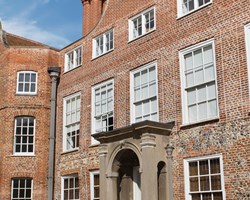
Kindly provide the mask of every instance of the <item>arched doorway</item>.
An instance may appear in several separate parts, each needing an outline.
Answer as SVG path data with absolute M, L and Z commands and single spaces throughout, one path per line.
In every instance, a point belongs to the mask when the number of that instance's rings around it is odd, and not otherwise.
M 135 152 L 130 149 L 122 149 L 116 156 L 113 162 L 112 169 L 113 172 L 117 172 L 118 173 L 117 182 L 117 200 L 141 200 L 141 179 L 139 170 L 140 166 L 139 160 Z

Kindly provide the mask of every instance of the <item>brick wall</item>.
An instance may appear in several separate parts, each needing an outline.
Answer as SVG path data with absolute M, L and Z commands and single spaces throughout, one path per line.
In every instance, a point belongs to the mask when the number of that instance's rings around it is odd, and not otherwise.
M 1 94 L 0 107 L 0 125 L 2 128 L 2 133 L 1 142 L 2 146 L 0 152 L 0 199 L 6 200 L 11 198 L 11 178 L 33 178 L 33 199 L 38 199 L 43 200 L 47 198 L 47 181 L 48 171 L 49 129 L 50 107 L 50 91 L 51 81 L 47 70 L 49 66 L 58 66 L 58 54 L 56 51 L 41 47 L 42 48 L 24 47 L 4 47 L 4 54 L 1 54 L 2 58 L 0 61 L 0 90 Z M 36 121 L 35 132 L 35 156 L 17 156 L 13 155 L 15 116 L 34 116 Z M 17 72 L 21 70 L 30 70 L 38 72 L 37 96 L 16 95 L 17 76 Z
M 215 0 L 210 4 L 182 18 L 177 18 L 177 8 L 176 1 L 156 0 L 129 0 L 125 2 L 117 0 L 108 0 L 107 9 L 96 28 L 85 37 L 61 51 L 60 65 L 64 66 L 64 54 L 79 45 L 83 45 L 83 62 L 82 66 L 61 75 L 58 93 L 58 101 L 56 151 L 56 175 L 55 198 L 60 200 L 60 176 L 78 172 L 80 179 L 80 194 L 82 199 L 88 199 L 90 194 L 89 183 L 89 170 L 98 168 L 98 147 L 92 147 L 90 143 L 91 127 L 91 87 L 109 79 L 114 79 L 115 121 L 115 128 L 123 127 L 130 125 L 130 71 L 153 61 L 157 61 L 158 75 L 158 91 L 160 122 L 175 120 L 176 124 L 171 137 L 171 144 L 175 147 L 174 154 L 174 199 L 184 199 L 183 158 L 219 153 L 223 154 L 226 193 L 227 199 L 240 199 L 247 198 L 249 187 L 249 174 L 246 172 L 250 170 L 249 159 L 249 139 L 250 135 L 249 124 L 249 94 L 244 33 L 244 25 L 250 21 L 249 11 L 250 5 L 247 1 L 233 0 L 224 1 L 220 0 Z M 178 54 L 180 50 L 211 38 L 214 38 L 215 46 L 219 109 L 219 119 L 214 121 L 186 127 L 182 127 L 181 86 Z M 63 123 L 63 97 L 81 91 L 80 147 L 78 151 L 64 154 L 62 149 Z M 151 6 L 156 6 L 156 30 L 134 41 L 128 42 L 128 19 Z M 98 58 L 92 59 L 92 39 L 111 28 L 114 28 L 114 50 Z M 85 18 L 91 17 L 85 13 Z

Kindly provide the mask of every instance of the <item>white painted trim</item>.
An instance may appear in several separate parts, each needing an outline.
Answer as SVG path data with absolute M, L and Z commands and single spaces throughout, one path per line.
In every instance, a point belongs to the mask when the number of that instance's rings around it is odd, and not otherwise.
M 134 74 L 143 70 L 149 68 L 153 66 L 155 66 L 156 76 L 156 91 L 157 97 L 156 95 L 157 103 L 157 120 L 155 121 L 159 121 L 159 104 L 158 83 L 158 72 L 157 61 L 154 61 L 152 62 L 135 69 L 130 72 L 130 122 L 131 124 L 135 123 L 135 115 L 134 98 L 134 91 L 133 87 L 134 83 Z
M 179 51 L 179 56 L 180 72 L 181 86 L 181 90 L 182 110 L 182 126 L 204 122 L 209 121 L 213 119 L 218 119 L 219 117 L 219 103 L 218 92 L 217 79 L 216 56 L 214 39 L 213 38 L 191 46 Z M 188 117 L 187 98 L 187 93 L 185 90 L 185 76 L 184 69 L 185 65 L 184 60 L 184 55 L 194 51 L 205 46 L 209 45 L 212 44 L 213 55 L 215 82 L 216 93 L 217 105 L 217 116 L 213 116 L 212 118 L 208 118 L 204 120 L 199 120 L 195 122 L 188 122 Z
M 247 62 L 248 76 L 248 83 L 249 97 L 250 100 L 250 23 L 244 26 L 246 27 L 244 27 L 245 33 L 245 37 L 246 53 Z
M 11 179 L 11 199 L 13 199 L 13 192 L 14 182 L 13 184 L 14 180 L 27 179 L 31 179 L 31 200 L 33 199 L 33 178 L 29 178 L 17 177 L 18 178 L 15 177 Z
M 108 85 L 106 84 L 112 83 L 113 87 L 113 127 L 115 123 L 115 115 L 114 111 L 115 101 L 115 90 L 114 79 L 110 79 L 110 80 L 105 81 L 93 86 L 92 85 L 91 92 L 91 145 L 96 145 L 100 144 L 99 142 L 92 137 L 92 135 L 96 133 L 95 130 L 95 118 L 94 120 L 95 112 L 95 107 L 94 103 L 95 95 L 95 89 L 98 88 L 102 87 L 104 85 Z
M 129 42 L 137 39 L 145 35 L 150 33 L 155 30 L 156 30 L 156 7 L 154 6 L 152 7 L 147 9 L 132 17 L 128 20 L 128 25 L 129 31 L 127 32 L 129 32 L 128 36 L 129 36 L 128 40 Z M 152 10 L 154 10 L 154 28 L 148 32 L 146 34 L 145 29 L 145 13 Z M 142 33 L 141 35 L 134 38 L 133 35 L 133 20 L 139 17 L 140 16 L 142 16 Z
M 221 183 L 221 189 L 223 196 L 223 200 L 226 200 L 226 196 L 225 187 L 224 178 L 223 161 L 222 154 L 220 153 L 221 154 L 217 154 L 205 156 L 201 156 L 189 158 L 183 160 L 184 171 L 184 175 L 185 193 L 185 199 L 187 200 L 191 200 L 191 196 L 189 194 L 190 187 L 189 184 L 189 168 L 188 163 L 194 161 L 199 161 L 212 159 L 217 158 L 221 159 L 220 160 L 220 165 Z
M 177 19 L 181 18 L 192 13 L 197 11 L 198 10 L 203 8 L 213 3 L 211 2 L 214 0 L 212 0 L 209 2 L 199 7 L 198 8 L 198 4 L 197 0 L 194 0 L 195 7 L 192 11 L 186 12 L 188 13 L 183 14 L 183 10 L 182 5 L 183 0 L 177 0 Z
M 94 170 L 96 171 L 92 171 L 88 172 L 90 173 L 90 188 L 91 200 L 94 200 L 94 175 L 99 175 L 97 174 L 101 175 L 100 174 L 99 170 Z
M 113 50 L 114 48 L 114 41 L 115 41 L 114 37 L 115 39 L 114 34 L 114 29 L 109 29 L 109 30 L 99 35 L 92 39 L 92 59 L 94 59 L 103 55 Z M 106 38 L 105 36 L 110 33 L 111 31 L 113 34 L 113 48 L 108 50 L 106 48 Z M 96 55 L 96 51 L 95 51 L 97 44 L 96 40 L 102 37 L 103 39 L 103 50 L 102 54 L 98 55 Z
M 64 179 L 74 178 L 78 178 L 79 184 L 81 184 L 80 183 L 79 179 L 78 174 L 73 174 L 71 175 L 61 176 L 61 200 L 64 200 Z M 79 187 L 79 193 L 80 191 L 80 186 Z
M 78 147 L 73 149 L 67 150 L 66 147 L 66 132 L 67 134 L 66 127 L 66 101 L 70 99 L 74 98 L 78 96 L 80 96 L 80 119 L 81 119 L 81 108 L 82 108 L 81 103 L 81 92 L 77 92 L 77 93 L 72 94 L 63 98 L 63 140 L 62 142 L 63 148 L 62 148 L 64 153 L 67 152 L 75 151 L 76 150 L 80 148 Z M 79 124 L 79 141 L 80 139 L 80 134 L 81 130 L 80 128 L 81 128 L 80 124 Z M 79 123 L 82 121 L 80 120 L 79 119 Z
M 16 82 L 17 80 L 16 89 L 16 94 L 21 95 L 36 95 L 37 93 L 38 88 L 37 90 L 38 82 L 38 73 L 36 71 L 28 70 L 21 70 L 23 71 L 18 71 L 17 73 L 17 77 Z M 35 92 L 27 92 L 23 91 L 25 92 L 20 92 L 18 91 L 19 75 L 21 73 L 25 73 L 23 74 L 30 73 L 36 74 L 35 90 Z M 29 83 L 31 83 L 30 81 Z
M 13 155 L 16 156 L 35 156 L 35 147 L 36 135 L 35 137 L 36 129 L 36 118 L 33 116 L 26 115 L 22 115 L 20 116 L 16 116 L 14 120 L 15 120 L 14 133 L 14 138 Z M 24 118 L 26 117 L 33 118 L 34 120 L 34 126 L 33 141 L 33 152 L 15 152 L 16 140 L 16 125 L 17 121 L 16 123 L 16 118 Z M 22 149 L 22 146 L 19 147 Z
M 75 48 L 65 53 L 64 58 L 65 58 L 64 61 L 64 73 L 72 70 L 82 65 L 83 59 L 83 48 L 81 44 L 80 46 L 78 46 Z M 78 49 L 81 48 L 81 63 L 78 65 L 76 65 L 76 61 L 75 58 L 76 54 L 76 50 Z M 68 58 L 69 60 L 68 55 L 68 54 L 72 53 L 73 51 L 73 67 L 70 69 L 68 69 L 68 65 L 67 65 L 68 63 Z

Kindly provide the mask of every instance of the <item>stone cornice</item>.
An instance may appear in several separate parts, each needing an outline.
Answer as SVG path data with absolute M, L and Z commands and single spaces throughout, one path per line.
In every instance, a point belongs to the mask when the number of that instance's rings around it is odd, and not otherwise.
M 142 134 L 147 133 L 162 135 L 170 135 L 170 134 L 175 123 L 174 121 L 166 123 L 163 123 L 151 121 L 146 120 L 146 121 L 136 123 L 126 127 L 120 128 L 107 132 L 102 132 L 94 134 L 92 136 L 101 143 L 108 143 L 128 138 L 140 138 Z

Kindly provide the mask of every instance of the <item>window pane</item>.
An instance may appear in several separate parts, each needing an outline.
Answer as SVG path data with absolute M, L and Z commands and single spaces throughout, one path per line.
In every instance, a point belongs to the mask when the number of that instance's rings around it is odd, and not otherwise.
M 203 69 L 201 68 L 195 71 L 195 84 L 200 84 L 204 82 L 204 78 Z
M 201 102 L 206 101 L 207 97 L 206 96 L 206 86 L 204 85 L 205 86 L 198 87 L 197 90 L 198 98 L 198 102 Z
M 151 113 L 156 113 L 158 109 L 157 108 L 157 99 L 155 98 L 151 100 Z
M 142 100 L 148 98 L 149 97 L 148 90 L 148 85 L 144 85 L 141 89 L 141 98 Z
M 148 83 L 148 75 L 147 70 L 148 69 L 144 70 L 141 72 L 141 85 L 144 85 L 142 84 Z
M 193 60 L 192 53 L 188 53 L 190 54 L 186 54 L 184 57 L 185 63 L 185 70 L 189 70 L 193 68 Z
M 213 79 L 215 79 L 214 72 L 214 66 L 212 65 L 205 68 L 205 81 L 215 80 Z
M 195 160 L 195 162 L 190 162 L 189 165 L 189 175 L 191 176 L 198 175 L 198 164 Z
M 215 158 L 217 159 L 212 159 L 210 160 L 210 164 L 211 174 L 221 173 L 220 172 L 220 165 L 219 158 Z
M 22 92 L 24 88 L 23 89 L 24 85 L 23 83 L 19 83 L 18 86 L 18 91 L 21 92 Z
M 25 73 L 25 82 L 30 82 L 30 74 L 29 73 Z
M 190 189 L 191 193 L 193 191 L 199 191 L 199 189 L 198 178 L 196 177 L 194 178 L 190 178 Z
M 202 200 L 212 200 L 211 194 L 209 193 L 204 193 L 206 194 L 202 194 Z
M 136 88 L 135 91 L 135 95 L 134 93 L 135 97 L 135 101 L 137 101 L 141 100 L 140 96 L 140 92 L 141 92 L 140 88 Z
M 206 102 L 204 103 L 200 103 L 198 106 L 198 111 L 199 119 L 202 120 L 207 118 L 207 106 Z
M 149 82 L 157 80 L 156 79 L 156 72 L 155 67 L 151 67 L 149 70 Z
M 212 190 L 221 190 L 221 180 L 220 175 L 215 175 L 217 176 L 211 176 L 211 182 Z
M 190 105 L 196 103 L 196 90 L 194 89 L 190 89 L 189 91 L 188 89 L 187 95 L 188 105 Z
M 192 194 L 191 197 L 192 195 L 192 200 L 201 200 L 200 194 Z
M 149 101 L 146 101 L 143 105 L 143 115 L 146 115 L 150 113 L 150 106 Z
M 188 7 L 189 7 L 189 11 L 193 10 L 194 8 L 194 0 L 189 0 Z
M 135 116 L 136 118 L 142 116 L 142 104 L 141 103 L 136 105 L 135 106 Z
M 149 86 L 149 97 L 156 96 L 156 83 L 155 82 L 151 84 Z
M 213 101 L 209 101 L 208 104 L 208 117 L 212 117 L 217 116 L 217 101 L 215 100 L 211 100 Z
M 197 67 L 202 66 L 203 63 L 202 58 L 202 53 L 201 49 L 194 51 L 194 67 Z
M 24 87 L 24 91 L 27 92 L 29 92 L 29 83 L 25 83 Z
M 213 61 L 213 54 L 212 45 L 210 45 L 208 46 L 203 48 L 204 58 L 204 64 L 212 63 Z
M 223 200 L 222 195 L 222 193 L 213 193 L 213 200 Z
M 193 72 L 189 72 L 191 73 L 186 74 L 186 83 L 187 87 L 195 85 L 194 84 L 194 77 Z
M 195 104 L 194 106 L 190 106 L 188 107 L 189 119 L 190 122 L 195 122 L 197 119 L 197 107 Z
M 94 185 L 99 185 L 99 175 L 94 175 Z
M 134 85 L 135 87 L 140 85 L 140 73 L 138 72 L 139 73 L 135 73 L 134 76 Z
M 215 83 L 212 83 L 207 85 L 208 93 L 208 99 L 212 99 L 216 98 L 216 90 Z
M 200 177 L 200 187 L 201 191 L 206 191 L 210 190 L 209 181 L 209 176 L 204 176 L 206 177 Z

